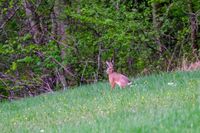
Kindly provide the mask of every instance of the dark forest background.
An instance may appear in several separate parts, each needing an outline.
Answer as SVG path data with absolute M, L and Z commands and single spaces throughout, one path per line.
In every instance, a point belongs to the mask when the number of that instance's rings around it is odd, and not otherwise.
M 33 96 L 43 93 L 57 91 L 55 90 L 67 89 L 72 86 L 96 82 L 101 81 L 107 78 L 105 71 L 105 60 L 113 60 L 115 65 L 115 70 L 131 77 L 163 71 L 171 71 L 179 69 L 186 66 L 190 63 L 198 61 L 199 57 L 200 38 L 199 34 L 200 16 L 200 0 L 102 0 L 0 0 L 0 99 L 16 99 L 20 97 Z

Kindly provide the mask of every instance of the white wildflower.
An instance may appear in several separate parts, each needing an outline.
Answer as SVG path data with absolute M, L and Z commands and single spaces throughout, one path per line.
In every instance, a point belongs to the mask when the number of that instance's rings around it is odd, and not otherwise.
M 168 82 L 167 84 L 170 86 L 175 86 L 177 85 L 173 82 Z

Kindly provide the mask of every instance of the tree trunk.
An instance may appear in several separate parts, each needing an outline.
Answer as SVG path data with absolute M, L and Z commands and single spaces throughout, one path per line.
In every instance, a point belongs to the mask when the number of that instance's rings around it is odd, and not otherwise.
M 42 33 L 42 28 L 40 26 L 40 20 L 38 15 L 35 11 L 33 4 L 26 0 L 23 0 L 23 7 L 24 5 L 26 15 L 28 19 L 28 23 L 29 23 L 31 28 L 30 33 L 32 34 L 34 42 L 37 44 L 39 44 L 43 43 L 44 35 Z
M 97 64 L 97 80 L 96 78 L 97 82 L 99 79 L 100 73 L 101 75 L 102 67 L 101 61 L 102 51 L 102 43 L 101 42 L 97 45 L 99 45 L 98 50 Z
M 161 44 L 160 34 L 160 30 L 159 21 L 157 19 L 157 3 L 154 2 L 151 4 L 152 8 L 152 12 L 153 22 L 153 26 L 157 34 L 155 39 L 156 43 L 157 44 L 159 48 L 160 53 L 161 55 L 164 49 L 164 47 L 162 43 Z
M 189 16 L 190 25 L 191 33 L 191 45 L 193 54 L 196 58 L 198 55 L 198 50 L 199 48 L 197 44 L 197 40 L 198 28 L 198 24 L 197 20 L 198 21 L 197 17 L 195 13 L 193 13 L 193 9 L 192 2 L 191 0 L 188 0 L 188 4 Z
M 64 20 L 61 20 L 60 17 L 63 10 L 64 12 L 64 4 L 65 4 L 63 0 L 55 0 L 55 3 L 53 13 L 51 14 L 52 26 L 52 33 L 54 36 L 54 38 L 58 40 L 57 43 L 58 41 L 58 46 L 60 49 L 60 55 L 63 63 L 65 60 L 67 55 L 66 51 L 65 46 L 67 42 L 67 37 L 65 31 L 65 27 Z M 65 69 L 62 68 L 59 72 L 59 77 L 64 90 L 67 89 L 67 84 L 66 77 L 65 79 L 67 73 Z M 66 64 L 63 64 L 64 67 L 66 67 Z

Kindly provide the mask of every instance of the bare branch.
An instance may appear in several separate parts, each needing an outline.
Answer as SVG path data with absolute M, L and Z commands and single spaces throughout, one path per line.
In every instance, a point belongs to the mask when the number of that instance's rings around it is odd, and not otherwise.
M 4 28 L 7 23 L 14 17 L 16 13 L 19 9 L 19 7 L 15 5 L 11 10 L 10 8 L 10 12 L 8 11 L 7 15 L 9 16 L 4 20 L 0 21 L 0 30 Z

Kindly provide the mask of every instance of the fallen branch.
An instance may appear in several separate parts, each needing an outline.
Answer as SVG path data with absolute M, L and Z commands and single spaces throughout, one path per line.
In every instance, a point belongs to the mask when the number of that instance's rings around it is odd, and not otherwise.
M 57 60 L 51 56 L 48 58 L 50 58 L 56 63 L 60 66 L 69 74 L 73 77 L 75 77 L 74 74 L 73 74 L 62 64 Z
M 75 75 L 68 70 L 65 66 L 53 57 L 52 56 L 48 56 L 48 57 L 43 54 L 43 53 L 36 51 L 35 52 L 36 54 L 41 57 L 45 58 L 49 58 L 54 62 L 60 66 L 62 68 L 70 75 L 75 78 Z

